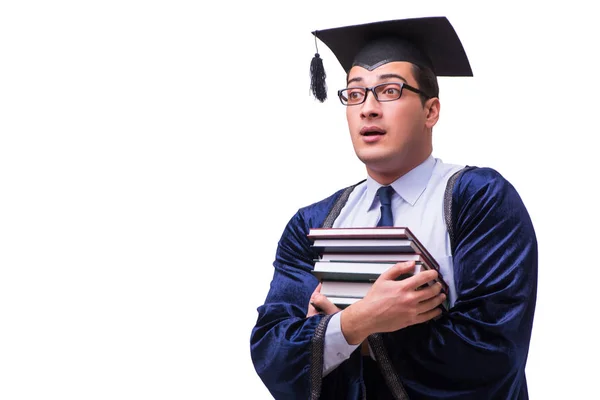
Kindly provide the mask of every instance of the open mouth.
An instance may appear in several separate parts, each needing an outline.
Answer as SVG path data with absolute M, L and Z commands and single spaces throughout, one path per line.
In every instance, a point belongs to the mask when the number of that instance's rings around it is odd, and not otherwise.
M 382 129 L 377 127 L 365 127 L 361 129 L 360 134 L 363 136 L 371 136 L 384 135 L 385 133 L 386 132 Z
M 364 136 L 372 136 L 381 135 L 385 134 L 383 132 L 373 131 L 368 131 L 361 134 Z

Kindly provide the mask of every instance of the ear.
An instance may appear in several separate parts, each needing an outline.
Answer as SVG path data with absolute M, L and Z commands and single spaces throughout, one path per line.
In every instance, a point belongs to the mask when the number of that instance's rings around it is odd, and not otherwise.
M 425 105 L 426 117 L 426 122 L 425 120 L 426 127 L 430 129 L 434 127 L 437 122 L 439 118 L 440 110 L 440 103 L 439 98 L 435 97 L 426 101 Z

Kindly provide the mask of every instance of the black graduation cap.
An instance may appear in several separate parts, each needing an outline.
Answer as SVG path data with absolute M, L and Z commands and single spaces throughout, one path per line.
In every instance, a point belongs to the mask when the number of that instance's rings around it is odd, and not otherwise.
M 407 61 L 422 67 L 429 68 L 438 76 L 474 76 L 464 49 L 456 32 L 446 17 L 426 17 L 407 19 L 393 20 L 314 31 L 313 35 L 327 45 L 335 55 L 346 72 L 356 65 L 372 70 L 387 63 L 395 61 Z M 322 64 L 322 60 L 317 52 L 311 63 L 311 88 L 316 98 L 322 102 L 326 99 L 325 74 Z

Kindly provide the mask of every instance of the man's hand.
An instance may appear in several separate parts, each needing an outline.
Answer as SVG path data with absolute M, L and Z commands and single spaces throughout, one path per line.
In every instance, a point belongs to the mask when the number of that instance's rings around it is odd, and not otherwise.
M 319 313 L 332 314 L 341 310 L 336 306 L 325 296 L 320 293 L 321 285 L 320 282 L 313 293 L 312 293 L 308 307 L 307 317 L 310 317 Z
M 364 298 L 346 308 L 341 315 L 341 325 L 342 331 L 349 344 L 359 344 L 372 333 L 387 332 L 392 332 L 408 326 L 425 322 L 440 315 L 441 311 L 438 307 L 447 297 L 441 292 L 442 287 L 438 282 L 430 286 L 425 285 L 437 278 L 437 271 L 433 270 L 422 271 L 408 278 L 399 281 L 395 279 L 403 274 L 410 274 L 414 272 L 414 261 L 396 264 L 380 275 Z

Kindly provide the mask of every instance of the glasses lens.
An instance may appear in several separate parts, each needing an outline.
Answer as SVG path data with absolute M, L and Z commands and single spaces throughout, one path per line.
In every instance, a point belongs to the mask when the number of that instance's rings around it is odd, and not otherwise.
M 374 90 L 376 93 L 379 101 L 391 101 L 399 99 L 401 95 L 402 91 L 402 85 L 397 83 L 385 83 L 387 84 L 382 84 L 375 87 Z
M 362 103 L 364 100 L 366 92 L 364 88 L 348 88 L 340 91 L 340 98 L 344 104 L 353 105 Z

